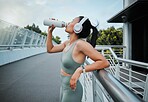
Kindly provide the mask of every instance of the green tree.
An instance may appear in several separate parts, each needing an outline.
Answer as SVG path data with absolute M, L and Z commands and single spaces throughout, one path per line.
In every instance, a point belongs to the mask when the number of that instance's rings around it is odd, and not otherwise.
M 41 31 L 41 35 L 47 36 L 47 35 L 46 31 L 42 32 Z
M 110 27 L 105 30 L 101 30 L 99 31 L 100 35 L 97 40 L 97 42 L 96 40 L 97 45 L 122 45 L 123 41 L 123 32 L 122 28 L 117 28 L 116 30 L 113 26 L 111 27 Z
M 58 36 L 54 37 L 53 35 L 52 40 L 54 41 L 58 44 L 62 43 L 61 42 L 60 37 Z
M 42 32 L 39 27 L 40 26 L 36 26 L 33 22 L 32 26 L 28 25 L 25 27 L 24 28 L 34 31 L 38 33 L 41 33 Z

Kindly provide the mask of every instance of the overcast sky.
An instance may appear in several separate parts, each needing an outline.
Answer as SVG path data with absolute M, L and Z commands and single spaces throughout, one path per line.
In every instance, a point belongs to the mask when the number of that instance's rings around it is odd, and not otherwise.
M 23 27 L 29 24 L 30 25 L 32 25 L 34 23 L 39 26 L 39 28 L 43 31 L 47 31 L 47 27 L 43 25 L 43 20 L 46 18 L 55 18 L 63 21 L 68 22 L 72 21 L 72 19 L 80 15 L 83 15 L 88 17 L 95 18 L 99 20 L 99 29 L 105 29 L 108 27 L 113 26 L 118 27 L 122 27 L 122 24 L 119 24 L 107 23 L 107 20 L 122 10 L 123 6 L 122 0 L 0 0 L 0 19 L 11 23 L 19 26 Z M 55 29 L 54 34 L 55 35 L 59 35 L 63 41 L 64 38 L 68 36 L 65 33 L 63 28 L 62 28 Z

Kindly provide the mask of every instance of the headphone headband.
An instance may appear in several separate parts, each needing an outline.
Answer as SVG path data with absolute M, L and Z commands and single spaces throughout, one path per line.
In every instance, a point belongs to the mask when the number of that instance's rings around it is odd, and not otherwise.
M 78 23 L 82 25 L 82 24 L 89 18 L 86 17 L 82 18 L 82 20 Z

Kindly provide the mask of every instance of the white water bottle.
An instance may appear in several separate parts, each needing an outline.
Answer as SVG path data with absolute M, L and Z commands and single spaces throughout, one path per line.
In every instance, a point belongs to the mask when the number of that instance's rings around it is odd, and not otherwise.
M 61 21 L 51 18 L 47 19 L 44 19 L 43 24 L 46 26 L 50 26 L 54 25 L 56 27 L 60 27 L 61 28 L 66 26 L 67 24 L 63 21 Z

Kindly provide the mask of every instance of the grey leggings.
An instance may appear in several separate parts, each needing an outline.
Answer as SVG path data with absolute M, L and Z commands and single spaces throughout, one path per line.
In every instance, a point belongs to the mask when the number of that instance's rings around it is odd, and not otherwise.
M 74 92 L 70 87 L 70 80 L 71 76 L 62 76 L 61 74 L 62 86 L 61 84 L 60 97 L 60 102 L 81 102 L 83 93 L 83 89 L 81 84 L 78 79 L 76 89 Z

